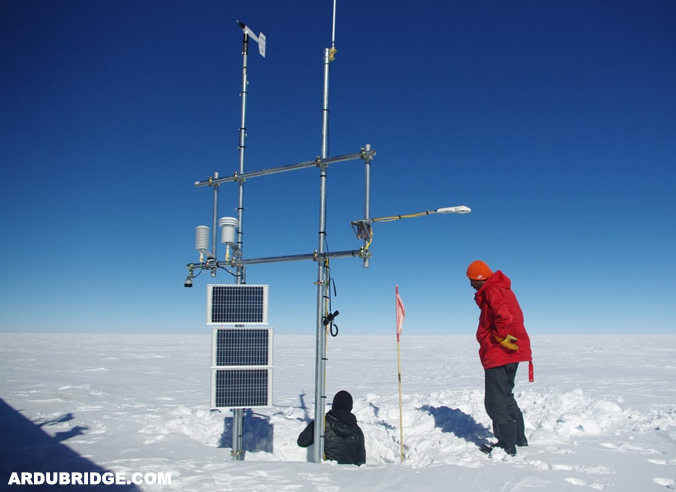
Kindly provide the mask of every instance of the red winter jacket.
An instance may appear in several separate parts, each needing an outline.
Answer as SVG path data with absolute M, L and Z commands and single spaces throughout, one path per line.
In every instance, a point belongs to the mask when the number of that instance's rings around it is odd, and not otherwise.
M 531 361 L 532 357 L 529 337 L 525 329 L 523 314 L 515 295 L 511 289 L 511 280 L 499 270 L 492 274 L 475 295 L 475 301 L 481 310 L 476 337 L 480 345 L 479 353 L 481 362 L 485 370 L 511 363 Z M 503 338 L 510 334 L 519 340 L 515 343 L 519 348 L 516 352 L 501 346 L 495 337 Z

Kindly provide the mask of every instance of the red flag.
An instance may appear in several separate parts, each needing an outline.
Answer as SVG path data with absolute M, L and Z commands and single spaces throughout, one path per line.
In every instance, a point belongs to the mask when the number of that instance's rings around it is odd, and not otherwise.
M 400 297 L 398 291 L 398 286 L 395 287 L 396 297 L 396 325 L 397 341 L 399 341 L 401 332 L 402 331 L 405 315 L 405 308 L 403 302 Z

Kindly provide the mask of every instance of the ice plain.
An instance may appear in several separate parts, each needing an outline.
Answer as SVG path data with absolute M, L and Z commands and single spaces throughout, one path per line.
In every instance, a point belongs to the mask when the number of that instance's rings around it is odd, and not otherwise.
M 676 335 L 533 335 L 535 383 L 528 383 L 526 366 L 520 367 L 515 394 L 524 413 L 530 446 L 520 450 L 514 459 L 497 450 L 490 456 L 482 454 L 476 445 L 493 439 L 483 406 L 483 374 L 473 336 L 402 336 L 401 351 L 405 461 L 400 460 L 396 336 L 340 336 L 328 339 L 327 402 L 337 390 L 346 389 L 354 395 L 354 411 L 366 436 L 367 464 L 361 467 L 308 463 L 308 450 L 297 447 L 295 439 L 314 414 L 315 336 L 275 335 L 273 406 L 249 410 L 244 421 L 245 461 L 233 461 L 230 456 L 232 414 L 209 409 L 211 336 L 206 332 L 190 335 L 0 333 L 0 394 L 2 439 L 0 443 L 0 490 L 35 490 L 39 487 L 7 485 L 11 472 L 108 470 L 118 472 L 170 472 L 171 485 L 100 486 L 100 490 L 263 491 L 439 491 L 488 492 L 601 490 L 631 492 L 676 490 Z M 39 490 L 94 490 L 94 486 L 54 486 Z

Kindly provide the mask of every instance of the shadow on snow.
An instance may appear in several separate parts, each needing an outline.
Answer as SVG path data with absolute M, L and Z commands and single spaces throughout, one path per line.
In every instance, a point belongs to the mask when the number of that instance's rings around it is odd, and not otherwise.
M 250 409 L 244 410 L 244 416 L 242 430 L 242 450 L 246 452 L 255 452 L 262 451 L 272 453 L 273 449 L 274 426 L 270 423 L 269 417 L 262 415 L 256 414 Z M 218 448 L 232 448 L 233 430 L 233 417 L 226 417 L 224 420 L 224 431 L 220 439 Z
M 437 407 L 426 405 L 419 408 L 429 413 L 435 419 L 435 427 L 440 428 L 442 432 L 446 432 L 451 433 L 460 438 L 473 443 L 479 446 L 488 442 L 489 439 L 493 437 L 492 431 L 483 425 L 476 422 L 474 418 L 458 409 L 453 409 L 445 406 Z
M 69 422 L 75 418 L 71 412 L 55 419 L 39 423 L 31 421 L 0 398 L 0 472 L 0 490 L 24 490 L 28 488 L 34 490 L 41 486 L 8 485 L 11 477 L 15 471 L 21 479 L 21 473 L 34 473 L 83 472 L 104 474 L 112 471 L 105 469 L 74 451 L 63 442 L 75 436 L 86 434 L 87 427 L 76 426 L 65 432 L 59 432 L 53 437 L 44 431 L 42 427 Z M 110 492 L 141 492 L 135 485 L 52 485 L 42 484 L 46 488 L 55 492 L 77 490 L 98 490 Z

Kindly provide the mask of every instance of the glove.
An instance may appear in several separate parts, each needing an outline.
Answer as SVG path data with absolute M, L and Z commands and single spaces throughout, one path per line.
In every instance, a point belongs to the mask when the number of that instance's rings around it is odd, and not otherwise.
M 501 338 L 496 335 L 495 338 L 503 347 L 510 350 L 515 351 L 519 349 L 518 345 L 514 343 L 518 341 L 517 338 L 511 335 L 507 335 L 506 337 L 502 338 Z

